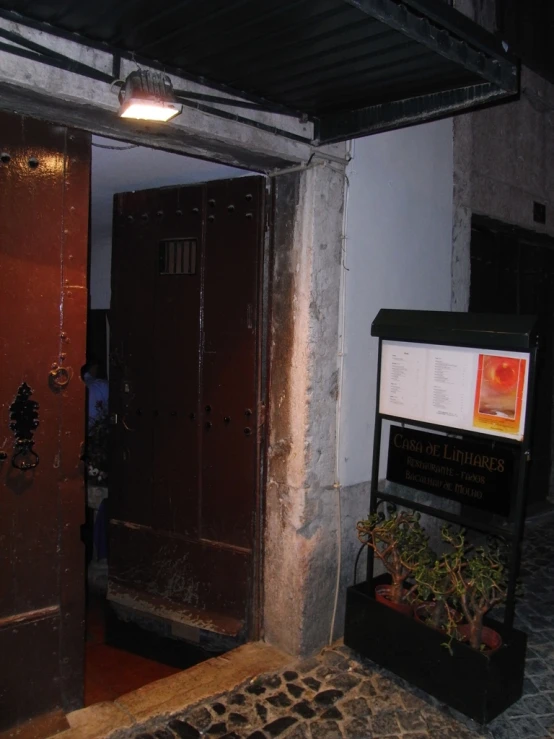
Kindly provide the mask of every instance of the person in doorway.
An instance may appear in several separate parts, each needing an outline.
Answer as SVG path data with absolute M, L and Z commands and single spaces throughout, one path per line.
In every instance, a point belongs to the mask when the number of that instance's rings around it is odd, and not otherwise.
M 88 423 L 89 429 L 102 416 L 107 415 L 108 409 L 108 381 L 99 377 L 99 362 L 93 359 L 87 362 L 81 369 L 81 376 L 87 388 L 88 404 Z
M 107 480 L 108 464 L 108 436 L 109 432 L 108 413 L 108 382 L 99 376 L 99 362 L 92 358 L 81 369 L 81 376 L 87 388 L 87 406 L 88 414 L 86 448 L 85 456 L 87 464 L 89 482 L 95 485 L 105 485 Z
M 98 489 L 107 487 L 108 471 L 108 453 L 109 449 L 108 440 L 109 431 L 108 412 L 108 400 L 109 396 L 107 380 L 99 377 L 99 364 L 97 360 L 91 358 L 81 369 L 81 377 L 86 386 L 87 392 L 87 432 L 84 458 L 87 472 L 87 485 Z M 104 560 L 107 555 L 107 533 L 106 500 L 102 499 L 98 508 L 96 503 L 91 508 L 87 491 L 87 518 L 85 526 L 85 540 L 87 552 L 87 565 L 91 564 L 93 557 L 98 561 Z

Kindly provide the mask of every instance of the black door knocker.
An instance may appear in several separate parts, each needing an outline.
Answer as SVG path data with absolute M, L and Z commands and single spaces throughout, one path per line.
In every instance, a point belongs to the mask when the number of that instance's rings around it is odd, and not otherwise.
M 39 426 L 38 413 L 39 403 L 30 399 L 32 392 L 31 388 L 25 382 L 20 385 L 15 399 L 10 408 L 10 428 L 15 434 L 15 450 L 11 461 L 14 468 L 25 471 L 37 467 L 39 463 L 39 456 L 33 449 L 34 443 L 33 438 L 34 430 Z

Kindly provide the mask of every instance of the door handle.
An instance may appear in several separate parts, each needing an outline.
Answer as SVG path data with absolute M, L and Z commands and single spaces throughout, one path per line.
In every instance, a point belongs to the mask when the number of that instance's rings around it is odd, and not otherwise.
M 55 364 L 49 374 L 49 384 L 52 389 L 58 391 L 64 390 L 68 385 L 71 379 L 73 372 L 71 367 L 61 367 Z
M 32 448 L 34 442 L 29 440 L 23 440 L 20 442 L 16 442 L 16 451 L 12 457 L 12 466 L 18 470 L 25 471 L 33 469 L 38 466 L 40 459 L 37 453 Z

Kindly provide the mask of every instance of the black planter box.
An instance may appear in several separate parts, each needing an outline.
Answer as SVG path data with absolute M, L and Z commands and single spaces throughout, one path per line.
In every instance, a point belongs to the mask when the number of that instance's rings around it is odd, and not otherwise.
M 375 584 L 388 581 L 386 576 L 348 588 L 344 641 L 346 645 L 450 706 L 482 724 L 489 722 L 522 696 L 527 635 L 514 629 L 507 631 L 502 624 L 490 619 L 484 622 L 502 635 L 503 646 L 491 654 L 482 653 L 459 641 L 453 640 L 451 646 L 452 654 L 444 645 L 446 639 L 445 635 L 376 601 L 374 597 Z

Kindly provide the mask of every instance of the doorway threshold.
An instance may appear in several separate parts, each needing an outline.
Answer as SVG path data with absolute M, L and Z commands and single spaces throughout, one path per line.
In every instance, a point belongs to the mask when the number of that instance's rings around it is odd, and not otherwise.
M 262 642 L 256 642 L 243 645 L 229 652 L 196 665 L 187 670 L 151 683 L 135 691 L 126 694 L 113 701 L 99 703 L 67 714 L 67 718 L 70 728 L 60 733 L 50 734 L 58 739 L 106 739 L 116 732 L 143 724 L 153 718 L 174 714 L 210 697 L 230 691 L 238 685 L 263 673 L 284 667 L 292 661 L 292 657 Z
M 177 624 L 197 632 L 202 630 L 226 636 L 237 637 L 244 625 L 243 621 L 236 618 L 212 611 L 202 610 L 189 605 L 177 604 L 165 598 L 148 594 L 129 587 L 108 582 L 107 600 L 114 604 Z M 196 641 L 188 636 L 191 641 Z

